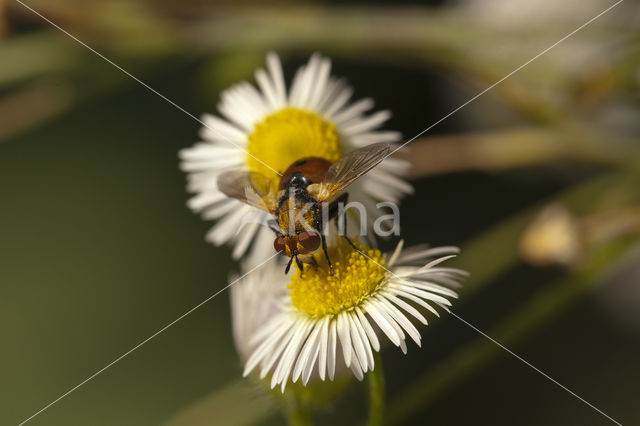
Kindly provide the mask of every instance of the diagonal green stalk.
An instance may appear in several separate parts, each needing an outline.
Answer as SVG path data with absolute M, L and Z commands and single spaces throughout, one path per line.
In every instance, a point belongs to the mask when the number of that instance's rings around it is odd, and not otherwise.
M 300 390 L 294 388 L 286 397 L 285 412 L 288 424 L 291 426 L 309 426 L 313 425 L 313 415 L 312 410 L 308 402 L 303 399 Z
M 375 368 L 368 375 L 370 402 L 368 426 L 380 426 L 382 423 L 384 411 L 385 399 L 385 384 L 381 353 L 374 351 L 373 355 L 374 355 Z

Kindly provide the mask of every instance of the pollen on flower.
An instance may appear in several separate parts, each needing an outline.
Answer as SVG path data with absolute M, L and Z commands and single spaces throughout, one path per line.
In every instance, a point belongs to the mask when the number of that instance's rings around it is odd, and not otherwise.
M 294 307 L 303 312 L 315 316 L 334 315 L 357 306 L 378 289 L 385 275 L 385 270 L 380 265 L 386 268 L 386 263 L 380 251 L 367 247 L 359 247 L 371 260 L 364 257 L 344 241 L 336 247 L 330 247 L 328 251 L 334 268 L 334 276 L 330 276 L 329 269 L 324 254 L 316 255 L 317 267 L 306 265 L 303 276 L 297 268 L 288 287 L 292 290 L 290 296 Z
M 294 162 L 302 158 L 314 156 L 324 158 L 332 162 L 338 161 L 342 153 L 339 136 L 334 125 L 326 121 L 316 114 L 311 112 L 295 108 L 285 108 L 266 117 L 263 121 L 256 125 L 254 131 L 249 135 L 247 151 L 252 156 L 248 156 L 249 171 L 258 172 L 278 182 L 278 176 L 264 164 L 266 163 L 281 174 Z

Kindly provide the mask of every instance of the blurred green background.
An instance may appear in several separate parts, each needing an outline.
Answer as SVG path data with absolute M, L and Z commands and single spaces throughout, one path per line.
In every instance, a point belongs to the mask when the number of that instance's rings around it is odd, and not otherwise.
M 407 244 L 460 245 L 464 252 L 455 265 L 472 272 L 454 311 L 620 422 L 640 424 L 640 245 L 640 36 L 637 5 L 627 1 L 412 143 L 416 193 L 402 203 L 402 229 Z M 15 2 L 0 2 L 0 162 L 0 424 L 17 424 L 227 284 L 227 275 L 237 269 L 227 248 L 205 244 L 204 235 L 210 225 L 186 209 L 185 176 L 178 169 L 177 151 L 197 141 L 199 124 Z M 255 2 L 30 0 L 28 4 L 196 116 L 214 110 L 220 91 L 232 83 L 249 79 L 271 49 L 282 55 L 287 79 L 316 50 L 332 57 L 334 75 L 347 76 L 359 97 L 374 96 L 378 106 L 395 112 L 387 127 L 412 137 L 612 4 L 608 1 L 537 2 L 496 0 L 418 3 L 374 2 Z M 282 424 L 276 401 L 240 378 L 241 366 L 231 340 L 228 296 L 225 292 L 31 421 L 33 425 Z M 446 315 L 424 331 L 423 349 L 410 346 L 407 357 L 392 348 L 384 352 L 389 424 L 609 425 L 610 421 L 452 317 Z M 353 381 L 340 399 L 319 409 L 318 424 L 354 424 L 366 419 L 366 386 Z M 522 251 L 526 233 L 545 237 L 534 247 L 557 258 L 556 242 L 568 232 L 578 247 L 564 262 L 543 261 Z M 535 219 L 551 203 L 562 206 L 558 221 L 570 221 L 570 230 L 547 238 Z

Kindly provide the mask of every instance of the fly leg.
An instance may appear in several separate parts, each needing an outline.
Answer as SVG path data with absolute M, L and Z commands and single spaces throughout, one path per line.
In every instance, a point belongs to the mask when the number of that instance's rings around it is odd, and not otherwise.
M 317 270 L 317 269 L 319 265 L 316 260 L 315 257 L 311 256 L 309 264 L 315 269 L 313 270 Z
M 347 222 L 345 218 L 344 225 L 344 235 L 343 235 L 347 242 L 351 245 L 354 250 L 364 257 L 366 258 L 369 257 L 365 255 L 352 241 L 347 235 Z
M 343 236 L 352 247 L 356 251 L 361 255 L 366 258 L 367 257 L 352 241 L 347 235 L 347 221 L 345 216 L 338 217 L 339 210 L 339 206 L 342 202 L 343 205 L 347 203 L 348 199 L 348 193 L 343 193 L 329 205 L 329 220 L 337 218 L 338 221 L 341 219 L 343 220 Z M 338 227 L 339 232 L 340 230 L 340 222 L 338 222 Z
M 321 234 L 321 240 L 322 248 L 328 264 L 330 272 L 330 275 L 333 276 L 334 274 L 334 270 L 328 254 L 327 248 L 326 239 L 324 234 Z

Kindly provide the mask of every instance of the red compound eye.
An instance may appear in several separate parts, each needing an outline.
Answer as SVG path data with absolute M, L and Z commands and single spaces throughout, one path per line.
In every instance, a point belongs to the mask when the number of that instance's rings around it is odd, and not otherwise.
M 315 251 L 320 246 L 321 240 L 320 235 L 316 233 L 303 231 L 298 236 L 298 241 L 304 248 L 310 252 Z
M 274 244 L 274 248 L 277 252 L 281 253 L 285 253 L 285 241 L 284 237 L 279 237 L 275 239 Z

